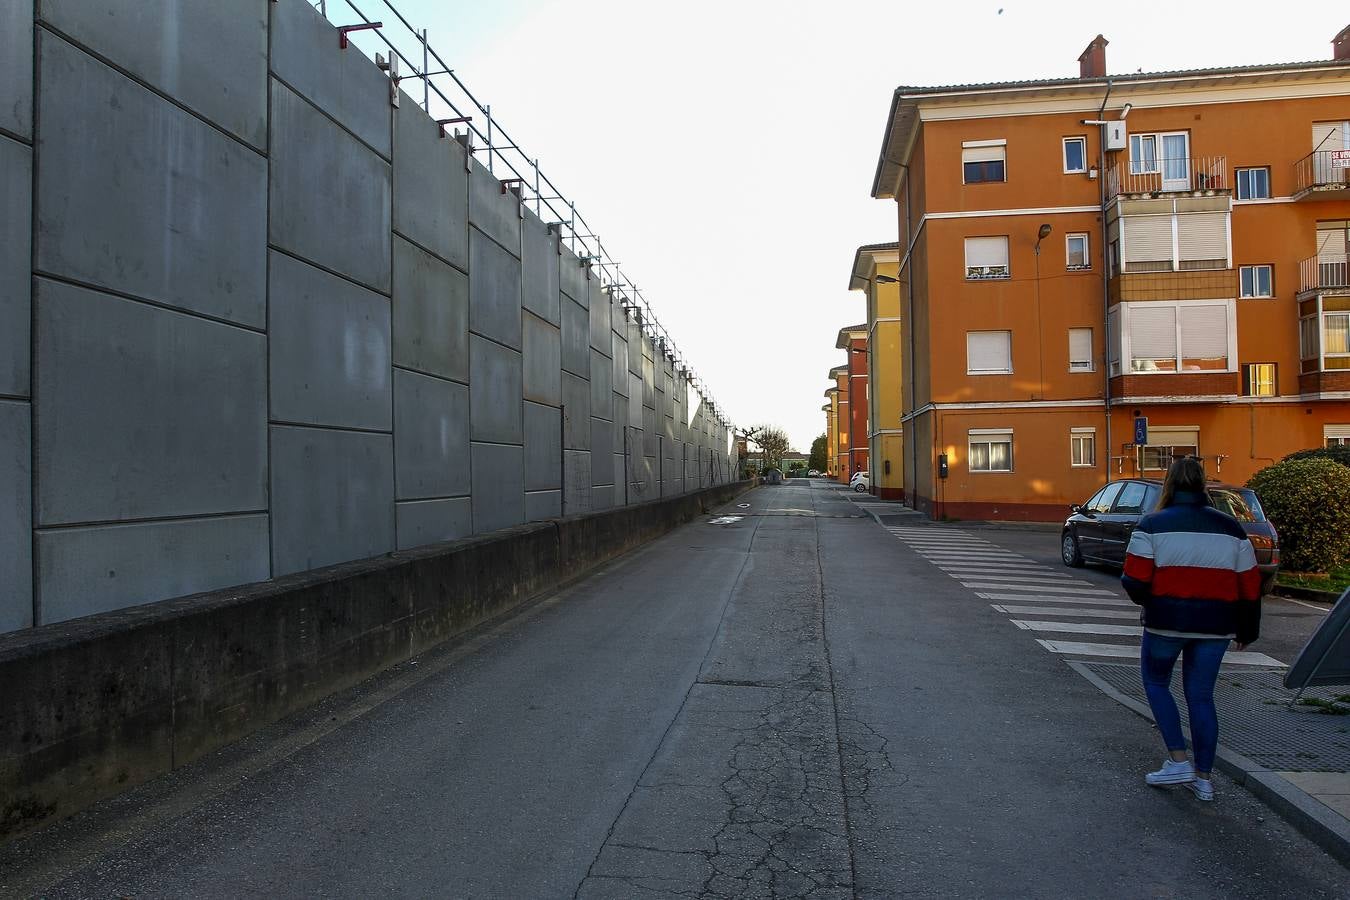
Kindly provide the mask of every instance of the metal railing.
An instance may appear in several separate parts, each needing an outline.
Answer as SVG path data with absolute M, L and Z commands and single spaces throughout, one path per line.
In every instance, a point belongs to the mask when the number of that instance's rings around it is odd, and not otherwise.
M 1221 156 L 1199 156 L 1182 158 L 1125 159 L 1107 172 L 1107 196 L 1111 198 L 1121 195 L 1144 195 L 1181 192 L 1186 193 L 1228 191 L 1230 187 L 1227 171 L 1226 158 Z
M 1350 289 L 1350 254 L 1334 254 L 1324 253 L 1300 261 L 1300 292 L 1314 290 L 1339 289 Z
M 1317 189 L 1350 189 L 1350 150 L 1320 150 L 1312 152 L 1295 163 L 1295 193 Z
M 638 324 L 698 392 L 718 423 L 730 428 L 733 424 L 720 410 L 709 389 L 660 322 L 640 289 L 622 270 L 593 227 L 541 169 L 538 159 L 528 155 L 492 115 L 491 106 L 479 100 L 429 42 L 427 30 L 416 28 L 387 0 L 327 0 L 306 0 L 340 30 L 341 40 L 357 47 L 388 73 L 396 85 L 413 81 L 420 82 L 420 106 L 438 124 L 463 126 L 464 131 L 455 130 L 470 154 L 520 196 L 522 202 L 549 226 L 556 228 L 570 250 L 598 272 L 601 285 L 617 295 L 624 310 L 633 313 Z M 378 16 L 368 15 L 361 7 L 378 10 Z

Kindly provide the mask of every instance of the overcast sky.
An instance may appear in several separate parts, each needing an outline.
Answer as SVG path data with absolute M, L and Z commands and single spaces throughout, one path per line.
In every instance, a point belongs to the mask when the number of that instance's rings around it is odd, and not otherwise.
M 863 295 L 846 290 L 853 253 L 859 244 L 896 240 L 893 204 L 870 199 L 869 192 L 891 94 L 899 84 L 923 85 L 1077 76 L 1079 54 L 1098 31 L 1109 39 L 1108 70 L 1113 73 L 1331 58 L 1331 38 L 1350 21 L 1350 7 L 1337 3 L 1169 2 L 1107 6 L 1065 2 L 754 2 L 691 0 L 662 5 L 634 0 L 392 0 L 407 19 L 429 31 L 430 42 L 586 216 L 736 424 L 778 423 L 802 451 L 822 429 L 827 369 L 844 361 L 834 342 L 839 327 L 863 321 Z M 378 17 L 376 0 L 357 0 L 372 18 Z M 327 0 L 335 20 L 343 0 Z

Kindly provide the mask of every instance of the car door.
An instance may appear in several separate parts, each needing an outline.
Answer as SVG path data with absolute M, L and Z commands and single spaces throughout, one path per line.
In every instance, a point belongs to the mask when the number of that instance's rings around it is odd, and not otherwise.
M 1145 482 L 1127 481 L 1123 485 L 1109 513 L 1102 517 L 1102 558 L 1111 563 L 1123 566 L 1128 543 L 1135 526 L 1146 510 L 1148 486 Z
M 1104 515 L 1109 512 L 1113 503 L 1121 488 L 1122 482 L 1112 482 L 1103 488 L 1081 507 L 1084 519 L 1078 523 L 1077 530 L 1080 553 L 1084 558 L 1101 559 L 1102 545 L 1101 527 Z

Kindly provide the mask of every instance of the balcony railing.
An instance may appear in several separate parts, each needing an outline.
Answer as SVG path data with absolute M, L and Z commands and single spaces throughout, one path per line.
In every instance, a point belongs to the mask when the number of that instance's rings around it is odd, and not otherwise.
M 1317 256 L 1302 260 L 1300 264 L 1300 292 L 1320 290 L 1350 290 L 1350 254 L 1332 254 L 1324 253 Z
M 1221 156 L 1199 156 L 1183 158 L 1162 158 L 1138 160 L 1123 160 L 1107 173 L 1107 196 L 1111 198 L 1121 195 L 1150 195 L 1166 193 L 1216 193 L 1230 190 L 1226 158 Z
M 1350 150 L 1318 150 L 1309 154 L 1295 163 L 1295 194 L 1311 191 L 1337 191 L 1350 190 Z

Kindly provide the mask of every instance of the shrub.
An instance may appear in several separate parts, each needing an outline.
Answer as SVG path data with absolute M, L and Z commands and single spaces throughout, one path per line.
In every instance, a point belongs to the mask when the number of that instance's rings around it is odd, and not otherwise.
M 1284 461 L 1307 459 L 1327 459 L 1345 466 L 1350 467 L 1350 446 L 1334 446 L 1308 449 L 1297 451 L 1285 457 Z
M 1350 561 L 1350 468 L 1324 458 L 1288 459 L 1261 470 L 1248 482 L 1248 486 L 1257 492 L 1268 516 L 1280 533 L 1282 567 L 1292 571 L 1324 572 Z

